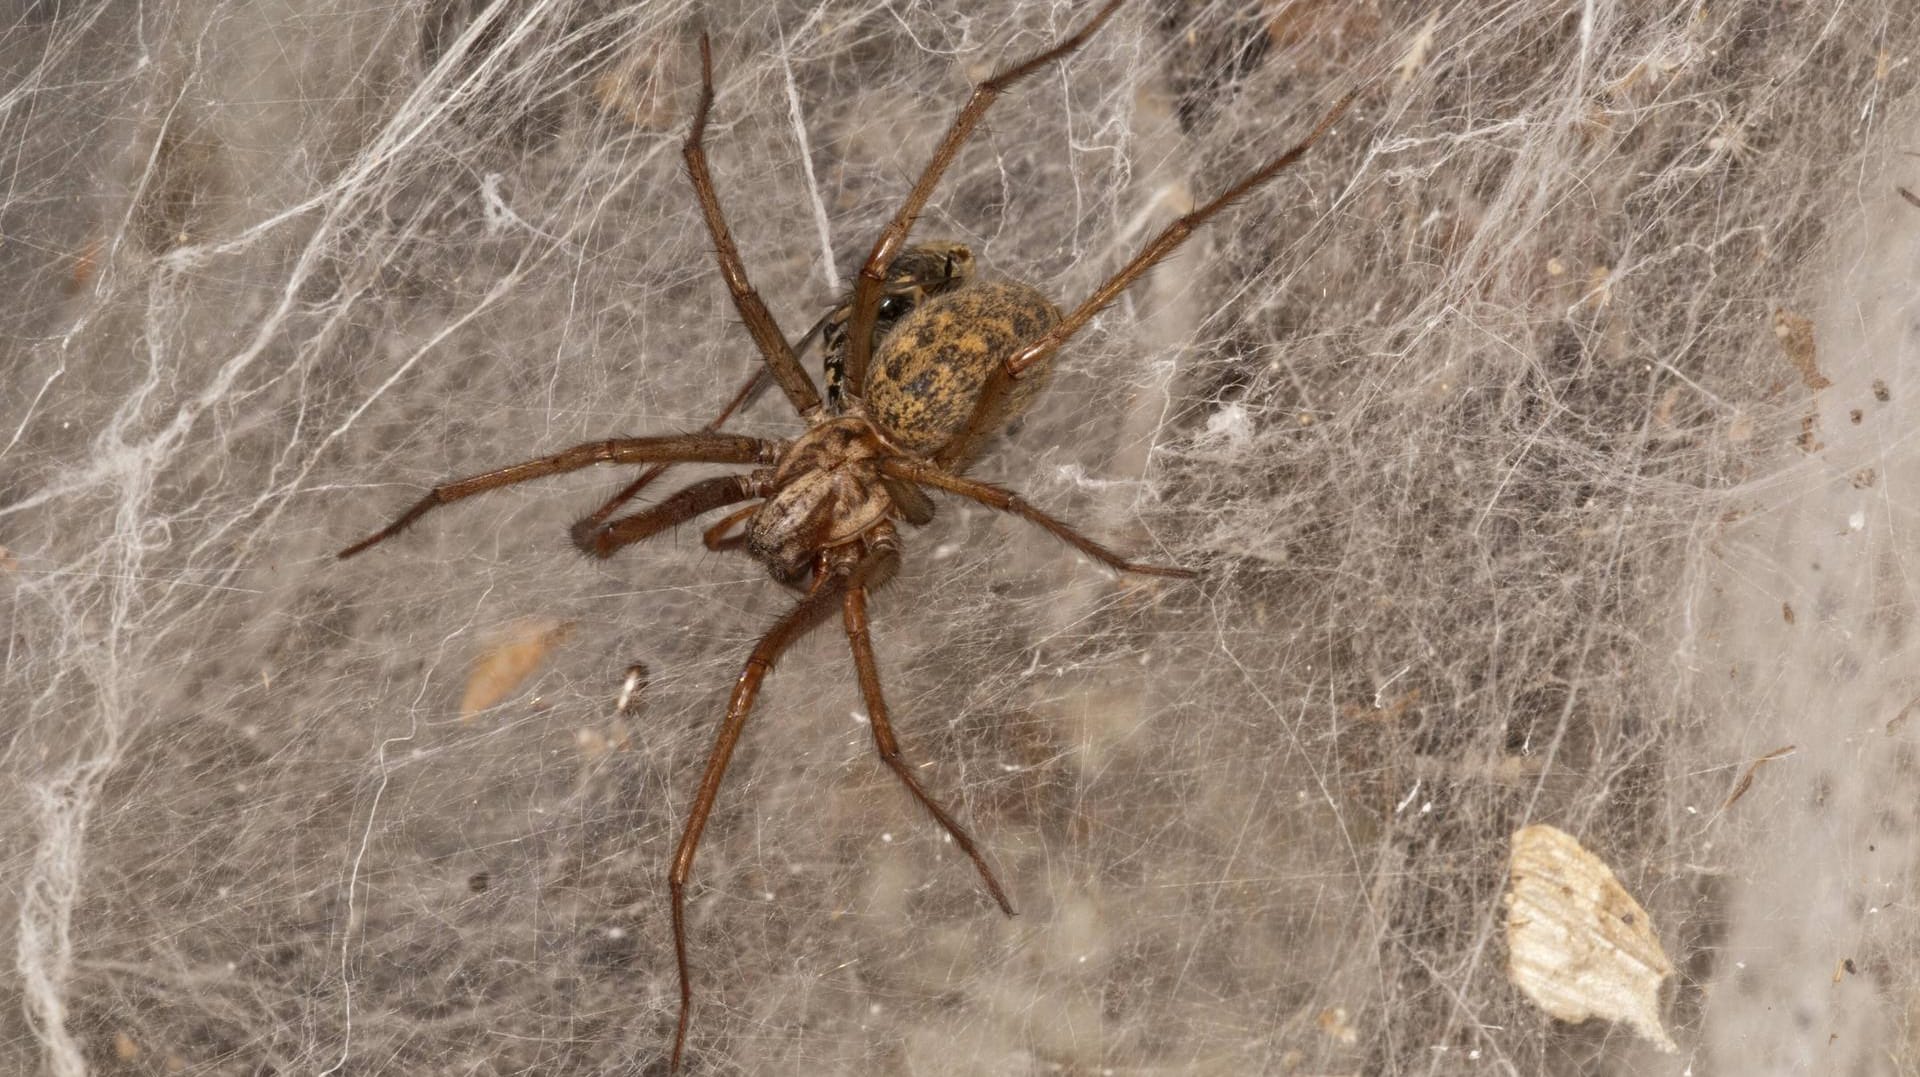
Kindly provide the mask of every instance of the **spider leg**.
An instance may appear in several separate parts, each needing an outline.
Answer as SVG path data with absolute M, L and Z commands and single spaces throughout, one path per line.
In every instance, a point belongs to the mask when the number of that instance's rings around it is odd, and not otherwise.
M 607 523 L 596 523 L 592 516 L 578 521 L 571 530 L 572 541 L 583 552 L 599 558 L 609 557 L 621 547 L 642 541 L 667 529 L 715 509 L 755 497 L 765 497 L 770 491 L 770 484 L 764 475 L 742 474 L 716 477 L 691 484 L 646 509 Z
M 916 220 L 942 176 L 992 103 L 1006 90 L 1036 70 L 1079 49 L 1106 22 L 1124 0 L 1110 0 L 1079 29 L 1050 48 L 1004 68 L 976 86 L 900 208 L 881 233 L 862 268 L 853 291 L 845 375 L 848 386 L 855 395 L 863 395 L 866 373 L 873 347 L 873 327 L 891 263 L 901 251 Z
M 863 585 L 870 561 L 840 565 L 817 575 L 813 588 L 760 638 L 747 660 L 731 694 L 726 714 L 709 754 L 698 791 L 674 855 L 668 878 L 676 960 L 680 989 L 680 1006 L 669 1072 L 678 1072 L 689 1023 L 692 995 L 685 926 L 685 885 L 689 879 L 700 840 L 733 752 L 765 676 L 788 646 L 827 618 L 845 590 Z
M 593 526 L 602 523 L 672 467 L 671 463 L 660 463 L 650 467 L 582 521 Z M 702 428 L 703 433 L 718 432 L 735 412 L 755 401 L 771 381 L 770 371 L 763 365 L 754 371 L 718 415 Z M 804 353 L 818 337 L 840 308 L 835 308 L 816 322 L 794 347 L 796 354 Z
M 744 436 L 699 433 L 648 437 L 610 439 L 580 444 L 559 452 L 436 486 L 385 528 L 337 553 L 337 557 L 344 560 L 396 535 L 431 510 L 465 498 L 537 478 L 579 470 L 600 463 L 698 462 L 728 464 L 774 463 L 782 446 L 778 443 Z
M 1020 517 L 1038 525 L 1063 541 L 1118 572 L 1173 578 L 1196 578 L 1200 573 L 1190 569 L 1128 560 L 1065 523 L 1035 507 L 1013 492 L 992 484 L 953 475 L 941 469 L 898 457 L 888 457 L 879 464 L 884 474 L 929 486 L 973 500 L 994 509 Z
M 799 415 L 806 418 L 821 407 L 820 395 L 772 315 L 751 284 L 738 249 L 732 237 L 708 169 L 703 143 L 706 125 L 714 98 L 711 47 L 706 33 L 699 39 L 702 64 L 702 90 L 691 129 L 683 148 L 683 157 L 726 283 L 738 311 L 773 377 Z
M 606 521 L 623 505 L 636 496 L 673 466 L 671 463 L 656 463 L 645 470 L 633 481 L 575 526 L 596 526 Z M 749 403 L 763 391 L 771 378 L 764 366 L 755 372 L 714 419 L 701 429 L 701 433 L 716 433 L 735 411 Z
M 977 846 L 962 825 L 929 795 L 904 760 L 890 723 L 871 640 L 866 609 L 866 586 L 854 586 L 846 591 L 843 600 L 845 626 L 873 733 L 876 748 L 883 762 L 900 780 L 912 795 L 945 830 L 972 861 L 984 885 L 1002 912 L 1011 917 L 1014 911 L 1000 884 Z
M 1103 308 L 1178 247 L 1198 228 L 1236 201 L 1275 177 L 1309 151 L 1344 113 L 1356 96 L 1357 90 L 1342 98 L 1303 140 L 1239 181 L 1209 202 L 1172 222 L 1080 305 L 1047 332 L 1012 355 L 986 380 L 966 427 L 936 454 L 936 464 L 949 469 L 965 458 L 971 444 L 987 433 L 988 417 L 996 415 L 1013 381 L 1031 368 L 1046 361 Z

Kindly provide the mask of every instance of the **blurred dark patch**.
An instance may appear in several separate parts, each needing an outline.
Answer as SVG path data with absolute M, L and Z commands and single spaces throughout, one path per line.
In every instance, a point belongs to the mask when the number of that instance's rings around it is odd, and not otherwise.
M 207 209 L 221 197 L 219 143 L 211 131 L 195 126 L 190 108 L 183 104 L 160 131 L 149 170 L 139 178 L 139 196 L 133 211 L 133 232 L 149 252 L 160 255 L 194 240 L 206 221 Z
M 1229 107 L 1240 81 L 1258 69 L 1267 59 L 1272 42 L 1265 22 L 1256 12 L 1229 18 L 1196 16 L 1213 13 L 1208 7 L 1181 0 L 1173 0 L 1159 7 L 1159 27 L 1167 36 L 1167 80 L 1176 100 L 1176 114 L 1182 132 L 1193 135 L 1204 131 L 1223 108 Z
M 592 98 L 604 112 L 646 129 L 670 122 L 674 113 L 656 77 L 663 49 L 679 47 L 678 41 L 637 42 L 625 32 L 629 22 L 617 0 L 564 0 L 560 4 L 529 0 L 431 0 L 422 12 L 416 53 L 426 68 L 448 67 L 443 84 L 454 97 L 450 116 L 485 149 L 525 153 L 548 149 L 571 122 L 582 102 Z
M 451 64 L 449 84 L 478 83 L 473 89 L 458 90 L 464 95 L 453 112 L 454 121 L 473 130 L 478 136 L 522 150 L 537 148 L 551 141 L 563 127 L 566 109 L 554 86 L 525 64 L 539 56 L 536 48 L 522 45 L 519 59 L 499 52 L 510 28 L 536 10 L 533 2 L 497 3 L 492 0 L 433 0 L 422 14 L 419 53 L 428 68 Z M 461 37 L 470 32 L 474 36 L 462 43 Z

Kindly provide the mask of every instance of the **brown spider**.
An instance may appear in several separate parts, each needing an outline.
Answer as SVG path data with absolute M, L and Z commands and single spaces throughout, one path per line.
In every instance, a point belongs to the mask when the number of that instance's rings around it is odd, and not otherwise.
M 1214 215 L 1297 160 L 1329 129 L 1353 98 L 1350 93 L 1298 144 L 1171 224 L 1067 316 L 1024 283 L 974 280 L 972 254 L 958 243 L 905 244 L 912 226 L 950 163 L 993 101 L 1013 83 L 1084 45 L 1124 1 L 1110 0 L 1071 36 L 979 83 L 862 266 L 854 288 L 793 347 L 752 286 L 726 223 L 707 165 L 702 141 L 714 96 L 710 44 L 701 36 L 702 88 L 683 154 L 728 290 L 766 365 L 703 432 L 599 441 L 437 486 L 385 528 L 338 553 L 344 560 L 390 538 L 438 506 L 516 483 L 605 463 L 654 465 L 571 530 L 575 545 L 599 558 L 721 507 L 749 502 L 704 532 L 710 549 L 742 547 L 804 596 L 757 641 L 733 690 L 668 875 L 680 1002 L 670 1066 L 678 1071 L 692 1004 L 684 911 L 685 890 L 704 827 L 762 681 L 784 650 L 839 608 L 880 758 L 973 862 L 984 886 L 1003 913 L 1013 914 L 1006 894 L 967 830 L 930 796 L 901 756 L 882 693 L 867 618 L 868 592 L 892 576 L 900 560 L 896 519 L 920 526 L 933 517 L 927 487 L 1024 518 L 1117 572 L 1190 579 L 1192 571 L 1128 560 L 999 486 L 963 477 L 986 439 L 1029 406 L 1048 378 L 1051 357 L 1092 317 Z M 719 433 L 719 426 L 771 377 L 807 426 L 797 439 L 777 441 Z M 615 510 L 676 462 L 751 465 L 752 471 L 694 482 L 648 508 L 613 520 Z M 823 342 L 827 393 L 824 399 L 797 357 L 817 337 Z

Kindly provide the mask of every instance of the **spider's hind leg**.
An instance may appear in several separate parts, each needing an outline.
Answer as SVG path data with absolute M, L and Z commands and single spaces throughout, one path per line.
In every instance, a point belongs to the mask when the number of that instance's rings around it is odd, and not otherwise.
M 1178 248 L 1199 228 L 1254 190 L 1271 181 L 1307 153 L 1345 113 L 1360 91 L 1354 90 L 1338 101 L 1300 142 L 1227 188 L 1212 200 L 1170 223 L 1127 263 L 1093 291 L 1092 295 L 1040 336 L 1006 358 L 983 383 L 971 415 L 961 433 L 935 454 L 935 462 L 946 469 L 961 463 L 972 441 L 990 431 L 992 419 L 1009 400 L 1014 381 L 1033 368 L 1046 369 L 1044 364 L 1097 313 L 1118 298 L 1131 285 Z
M 705 130 L 714 100 L 713 70 L 710 40 L 704 32 L 700 39 L 702 89 L 690 131 L 683 145 L 683 157 L 725 282 L 743 322 L 760 353 L 770 375 L 785 394 L 798 415 L 806 417 L 821 409 L 822 399 L 795 352 L 750 281 L 741 255 L 729 229 L 709 171 L 704 144 Z
M 844 375 L 852 394 L 863 397 L 874 347 L 873 333 L 882 295 L 895 260 L 903 255 L 907 238 L 938 183 L 989 107 L 1006 91 L 1037 70 L 1078 50 L 1106 23 L 1125 0 L 1109 0 L 1073 32 L 1045 50 L 1004 67 L 976 85 L 970 97 L 957 114 L 909 194 L 879 236 L 857 276 L 850 303 L 848 348 Z

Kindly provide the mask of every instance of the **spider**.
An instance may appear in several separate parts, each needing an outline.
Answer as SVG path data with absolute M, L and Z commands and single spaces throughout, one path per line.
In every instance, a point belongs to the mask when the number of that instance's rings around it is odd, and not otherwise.
M 731 693 L 667 876 L 680 1000 L 669 1068 L 679 1071 L 693 1002 L 685 918 L 685 892 L 704 828 L 763 679 L 790 645 L 839 610 L 880 759 L 972 862 L 985 889 L 1004 914 L 1014 913 L 1004 889 L 966 829 L 928 793 L 901 755 L 882 690 L 868 624 L 868 594 L 895 574 L 900 558 L 899 522 L 923 526 L 934 514 L 927 490 L 965 498 L 1027 520 L 1114 571 L 1148 576 L 1191 579 L 1191 570 L 1127 559 L 1002 487 L 964 476 L 986 440 L 1029 407 L 1049 376 L 1052 356 L 1099 312 L 1209 219 L 1298 160 L 1337 120 L 1354 98 L 1349 93 L 1298 143 L 1165 228 L 1079 305 L 1064 315 L 1037 290 L 1019 282 L 978 279 L 969 249 L 956 243 L 906 244 L 911 229 L 947 168 L 996 98 L 1031 73 L 1076 51 L 1109 20 L 1124 0 L 1109 0 L 1074 33 L 977 83 L 903 203 L 881 232 L 849 293 L 792 346 L 750 282 L 709 173 L 703 139 L 715 95 L 710 42 L 700 35 L 702 90 L 682 153 L 726 286 L 765 366 L 701 432 L 594 441 L 437 486 L 383 529 L 338 552 L 344 560 L 396 535 L 432 509 L 509 485 L 604 463 L 653 465 L 571 531 L 581 550 L 600 558 L 715 510 L 744 504 L 705 531 L 711 549 L 743 548 L 801 596 L 756 642 Z M 770 379 L 779 387 L 806 429 L 788 441 L 721 433 L 726 418 Z M 741 465 L 751 470 L 693 482 L 645 509 L 615 518 L 616 510 L 669 466 L 683 462 Z M 817 337 L 823 344 L 826 393 L 822 396 L 797 356 Z

